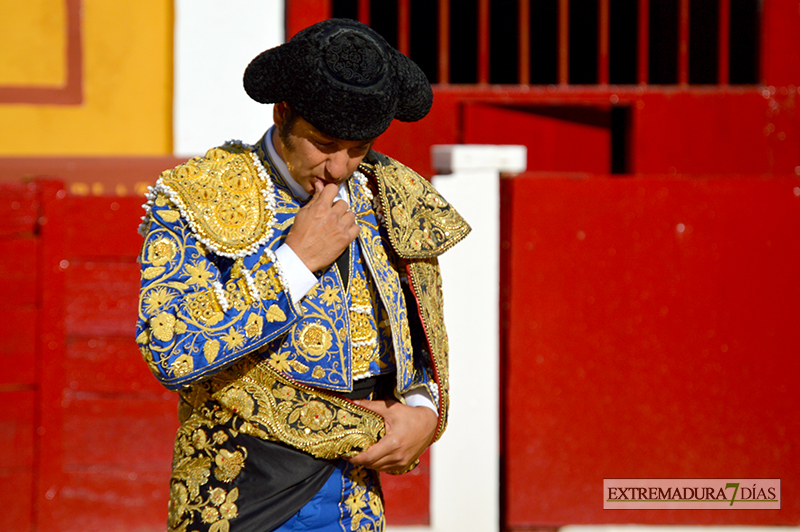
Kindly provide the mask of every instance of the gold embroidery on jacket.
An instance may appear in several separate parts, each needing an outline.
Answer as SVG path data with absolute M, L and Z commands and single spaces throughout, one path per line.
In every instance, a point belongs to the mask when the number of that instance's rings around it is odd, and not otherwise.
M 375 306 L 372 296 L 372 292 L 367 285 L 367 281 L 362 277 L 356 276 L 350 281 L 348 289 L 351 298 L 350 311 L 350 326 L 351 334 L 352 370 L 354 379 L 369 374 L 371 362 L 378 360 L 379 352 L 377 348 L 377 338 L 378 334 L 374 320 Z
M 409 168 L 391 159 L 389 164 L 364 164 L 366 170 L 376 176 L 380 194 L 381 208 L 392 245 L 402 258 L 423 258 L 437 256 L 445 252 L 465 237 L 471 230 L 469 226 L 453 207 L 449 205 L 425 179 Z
M 449 347 L 447 335 L 444 326 L 442 283 L 437 258 L 410 261 L 409 270 L 412 280 L 412 288 L 419 302 L 419 307 L 422 323 L 438 378 L 440 405 L 439 427 L 435 439 L 439 438 L 445 429 L 449 407 L 449 376 L 448 357 Z
M 224 252 L 240 255 L 252 248 L 252 243 L 260 241 L 270 232 L 274 221 L 274 212 L 267 207 L 267 200 L 262 190 L 267 184 L 260 179 L 249 151 L 246 147 L 229 144 L 222 148 L 212 148 L 202 157 L 197 157 L 171 171 L 162 172 L 159 182 L 176 193 L 173 199 L 187 216 L 200 241 L 212 243 Z
M 410 337 L 404 334 L 404 326 L 407 331 L 407 309 L 397 270 L 390 262 L 387 253 L 388 244 L 381 235 L 378 228 L 370 223 L 376 215 L 371 204 L 368 200 L 369 194 L 355 194 L 356 186 L 351 184 L 351 196 L 354 210 L 362 227 L 359 239 L 362 259 L 367 263 L 371 281 L 368 285 L 372 301 L 384 303 L 379 307 L 374 307 L 373 326 L 377 329 L 378 355 L 383 364 L 395 364 L 398 390 L 402 392 L 411 384 L 412 353 Z M 393 360 L 387 360 L 388 355 L 393 356 Z M 375 288 L 377 293 L 372 293 Z
M 224 315 L 220 306 L 213 292 L 209 290 L 186 295 L 186 306 L 192 318 L 196 321 L 211 326 L 223 319 Z
M 250 355 L 205 381 L 181 393 L 185 401 L 194 407 L 194 413 L 217 424 L 232 423 L 235 430 L 265 439 L 282 442 L 321 458 L 332 459 L 344 456 L 352 456 L 374 444 L 384 433 L 383 419 L 378 415 L 336 395 L 293 383 L 270 366 L 271 361 L 262 361 L 260 355 Z
M 332 334 L 326 327 L 318 323 L 309 323 L 304 326 L 297 338 L 297 347 L 305 353 L 308 357 L 317 358 L 326 353 L 332 344 Z

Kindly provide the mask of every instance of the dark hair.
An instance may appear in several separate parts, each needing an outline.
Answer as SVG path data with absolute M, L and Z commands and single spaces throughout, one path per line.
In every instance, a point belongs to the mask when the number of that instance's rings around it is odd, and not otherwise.
M 295 111 L 291 105 L 285 103 L 284 105 L 286 110 L 284 116 L 284 121 L 278 128 L 279 136 L 284 145 L 291 149 L 295 148 L 294 147 L 291 140 L 289 137 L 297 120 L 301 117 L 299 113 Z

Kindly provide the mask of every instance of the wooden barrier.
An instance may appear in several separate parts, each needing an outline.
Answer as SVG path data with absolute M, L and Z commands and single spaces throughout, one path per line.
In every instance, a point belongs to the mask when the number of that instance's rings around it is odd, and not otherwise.
M 572 524 L 797 524 L 800 520 L 800 457 L 795 442 L 800 441 L 799 337 L 800 301 L 800 180 L 794 177 L 697 177 L 573 178 L 557 175 L 523 175 L 502 182 L 502 335 L 504 507 L 505 529 L 524 530 Z M 603 478 L 781 478 L 781 510 L 743 511 L 638 511 L 602 510 Z

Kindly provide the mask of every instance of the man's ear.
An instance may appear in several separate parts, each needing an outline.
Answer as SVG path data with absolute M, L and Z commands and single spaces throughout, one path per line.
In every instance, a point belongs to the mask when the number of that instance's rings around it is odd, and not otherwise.
M 278 129 L 282 127 L 285 122 L 287 110 L 287 106 L 286 102 L 278 102 L 273 105 L 273 120 Z

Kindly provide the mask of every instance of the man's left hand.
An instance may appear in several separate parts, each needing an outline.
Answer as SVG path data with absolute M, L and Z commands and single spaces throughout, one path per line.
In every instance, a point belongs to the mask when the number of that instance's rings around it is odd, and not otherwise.
M 407 469 L 425 450 L 431 443 L 435 435 L 438 424 L 438 415 L 431 409 L 423 406 L 412 407 L 393 400 L 357 400 L 356 403 L 381 415 L 385 421 L 385 435 L 373 446 L 348 460 L 351 464 L 364 466 L 379 471 L 401 471 Z

